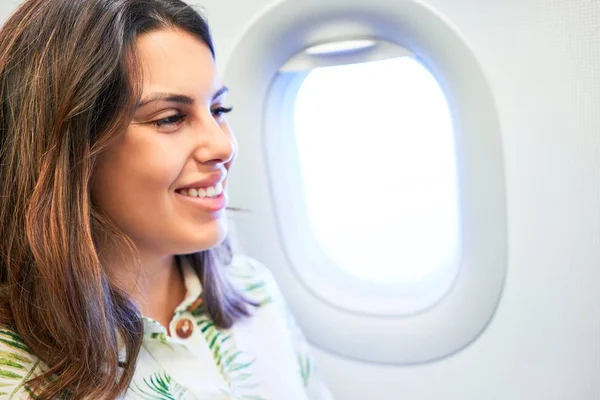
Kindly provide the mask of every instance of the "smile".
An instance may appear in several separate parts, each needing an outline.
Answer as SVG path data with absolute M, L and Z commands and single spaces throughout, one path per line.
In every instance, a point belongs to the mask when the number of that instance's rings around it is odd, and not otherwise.
M 220 196 L 223 192 L 223 185 L 219 182 L 214 186 L 202 187 L 198 188 L 182 189 L 176 191 L 177 193 L 187 197 L 208 198 L 215 198 Z
M 218 182 L 215 186 L 211 186 L 198 188 L 181 189 L 175 191 L 177 197 L 196 207 L 198 207 L 208 212 L 218 212 L 226 208 L 227 202 L 227 197 L 223 190 L 223 185 Z

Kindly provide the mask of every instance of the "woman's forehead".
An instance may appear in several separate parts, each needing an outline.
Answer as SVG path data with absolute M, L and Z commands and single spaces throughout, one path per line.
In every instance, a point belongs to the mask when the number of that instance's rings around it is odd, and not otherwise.
M 214 59 L 210 49 L 207 44 L 191 34 L 182 30 L 166 29 L 151 32 L 140 36 L 136 43 L 136 50 L 143 74 L 142 98 L 156 92 L 178 93 L 188 95 L 195 98 L 210 99 L 217 90 L 222 86 L 216 70 Z

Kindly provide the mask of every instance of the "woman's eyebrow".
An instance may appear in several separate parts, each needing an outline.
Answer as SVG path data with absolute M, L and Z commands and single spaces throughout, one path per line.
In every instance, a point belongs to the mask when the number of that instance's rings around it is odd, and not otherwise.
M 221 96 L 229 92 L 229 90 L 225 85 L 215 92 L 215 93 L 212 98 L 213 101 L 220 97 Z
M 150 94 L 144 99 L 139 102 L 135 109 L 140 108 L 152 102 L 159 101 L 173 102 L 182 104 L 187 105 L 193 105 L 195 101 L 193 98 L 186 95 L 171 93 L 156 92 Z M 228 87 L 223 86 L 217 91 L 215 93 L 212 98 L 213 101 L 229 91 Z
M 162 101 L 179 103 L 187 105 L 191 105 L 194 103 L 194 99 L 188 96 L 179 94 L 169 93 L 152 93 L 137 104 L 136 108 L 140 108 L 150 103 L 158 101 Z

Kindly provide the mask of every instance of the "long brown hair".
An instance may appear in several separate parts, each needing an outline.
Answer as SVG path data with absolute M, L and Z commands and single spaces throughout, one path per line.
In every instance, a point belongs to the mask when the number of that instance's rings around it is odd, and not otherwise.
M 127 295 L 112 282 L 99 259 L 95 244 L 98 231 L 109 232 L 123 242 L 129 240 L 93 207 L 89 194 L 90 179 L 97 156 L 124 133 L 139 99 L 141 84 L 135 59 L 135 40 L 141 34 L 164 28 L 177 28 L 189 32 L 208 45 L 214 57 L 214 50 L 207 24 L 197 12 L 180 0 L 28 0 L 7 20 L 0 32 L 0 324 L 15 330 L 35 355 L 49 367 L 46 373 L 29 382 L 40 400 L 59 397 L 80 398 L 115 398 L 126 390 L 131 381 L 143 337 L 143 327 L 140 314 Z M 231 251 L 226 241 L 218 248 L 186 256 L 198 274 L 204 287 L 204 300 L 210 315 L 217 326 L 227 328 L 247 313 L 246 302 L 227 281 L 221 267 L 230 261 Z M 126 356 L 119 361 L 118 342 L 123 344 Z

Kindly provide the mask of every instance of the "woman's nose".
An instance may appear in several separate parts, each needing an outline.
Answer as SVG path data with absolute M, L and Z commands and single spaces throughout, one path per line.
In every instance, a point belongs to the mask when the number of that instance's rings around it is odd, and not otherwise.
M 226 124 L 219 124 L 211 115 L 211 120 L 203 124 L 196 130 L 195 134 L 197 141 L 196 157 L 200 163 L 228 163 L 233 159 L 235 152 L 235 142 Z

